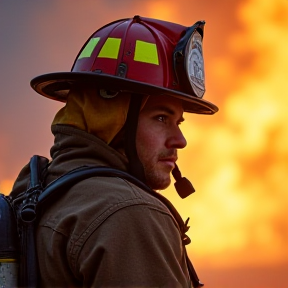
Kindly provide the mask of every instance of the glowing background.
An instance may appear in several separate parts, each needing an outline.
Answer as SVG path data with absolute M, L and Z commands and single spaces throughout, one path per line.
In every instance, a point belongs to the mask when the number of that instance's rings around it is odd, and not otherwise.
M 77 53 L 89 36 L 99 27 L 116 19 L 139 15 L 191 25 L 198 20 L 206 20 L 204 43 L 207 93 L 204 98 L 218 105 L 221 111 L 214 116 L 185 115 L 186 121 L 182 126 L 188 141 L 188 147 L 180 153 L 179 165 L 183 174 L 193 182 L 197 193 L 182 201 L 171 187 L 166 193 L 184 218 L 190 217 L 190 235 L 192 239 L 188 251 L 199 275 L 207 288 L 268 287 L 288 288 L 288 198 L 287 194 L 288 160 L 288 79 L 288 0 L 248 0 L 244 1 L 212 0 L 193 1 L 189 0 L 113 1 L 72 1 L 67 0 L 29 1 L 1 0 L 0 5 L 0 97 L 1 101 L 0 126 L 0 191 L 8 193 L 18 172 L 34 153 L 49 156 L 49 150 L 54 140 L 49 127 L 54 114 L 63 105 L 37 95 L 29 86 L 29 81 L 37 75 L 49 72 L 69 70 Z

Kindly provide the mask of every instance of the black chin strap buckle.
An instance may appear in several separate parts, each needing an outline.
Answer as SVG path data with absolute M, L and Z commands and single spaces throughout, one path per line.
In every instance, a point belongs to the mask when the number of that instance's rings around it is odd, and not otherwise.
M 195 192 L 195 190 L 192 184 L 187 178 L 183 177 L 182 176 L 180 171 L 177 165 L 175 163 L 175 167 L 172 171 L 172 174 L 176 182 L 174 184 L 176 190 L 179 196 L 183 199 Z

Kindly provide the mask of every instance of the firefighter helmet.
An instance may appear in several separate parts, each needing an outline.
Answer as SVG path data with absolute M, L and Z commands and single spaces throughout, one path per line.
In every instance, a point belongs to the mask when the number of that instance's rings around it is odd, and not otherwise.
M 32 88 L 40 94 L 52 99 L 65 102 L 71 86 L 75 84 L 94 85 L 99 89 L 103 89 L 111 91 L 122 91 L 151 95 L 164 95 L 176 97 L 183 100 L 184 111 L 202 114 L 213 114 L 219 110 L 216 105 L 202 99 L 205 91 L 204 70 L 202 47 L 203 30 L 205 21 L 198 21 L 193 26 L 187 27 L 173 23 L 134 15 L 134 18 L 118 20 L 108 24 L 93 33 L 81 49 L 74 62 L 71 72 L 58 72 L 38 76 L 31 81 Z M 106 96 L 113 97 L 113 92 Z

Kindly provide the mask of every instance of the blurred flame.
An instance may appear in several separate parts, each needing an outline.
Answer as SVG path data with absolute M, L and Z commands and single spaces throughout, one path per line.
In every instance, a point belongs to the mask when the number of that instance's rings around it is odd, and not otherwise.
M 173 6 L 171 3 L 167 4 L 167 1 L 161 0 L 157 0 L 159 1 L 153 1 L 149 2 L 147 13 L 148 17 L 152 18 L 161 19 L 168 21 L 170 19 L 172 19 L 173 13 Z
M 172 188 L 169 196 L 184 217 L 192 216 L 190 234 L 192 241 L 189 252 L 204 265 L 210 264 L 217 266 L 261 265 L 288 262 L 288 229 L 287 208 L 288 200 L 286 179 L 288 174 L 288 112 L 287 82 L 288 50 L 287 30 L 288 26 L 288 1 L 249 0 L 243 3 L 238 15 L 245 28 L 231 38 L 230 47 L 235 59 L 235 63 L 229 63 L 230 59 L 217 59 L 214 75 L 223 86 L 228 82 L 234 82 L 237 89 L 231 90 L 220 109 L 221 116 L 216 115 L 206 121 L 190 116 L 186 117 L 191 128 L 183 125 L 183 131 L 188 141 L 188 148 L 180 153 L 183 160 L 179 161 L 182 172 L 191 171 L 186 177 L 193 178 L 197 193 L 181 203 L 172 194 Z M 218 120 L 220 116 L 224 120 Z

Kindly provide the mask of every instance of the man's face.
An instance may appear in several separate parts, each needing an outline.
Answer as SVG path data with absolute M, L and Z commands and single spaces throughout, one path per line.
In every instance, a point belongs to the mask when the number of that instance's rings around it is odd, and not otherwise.
M 177 149 L 181 149 L 185 147 L 187 143 L 179 127 L 180 123 L 184 121 L 183 114 L 182 101 L 173 97 L 165 96 L 159 96 L 155 97 L 151 96 L 148 99 L 144 107 L 140 112 L 136 140 L 136 146 L 139 159 L 143 165 L 147 183 L 152 189 L 159 190 L 167 188 L 171 181 L 170 174 L 174 167 L 177 159 Z

